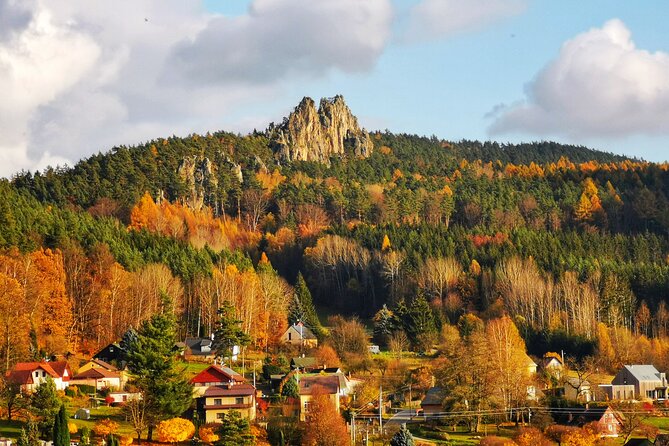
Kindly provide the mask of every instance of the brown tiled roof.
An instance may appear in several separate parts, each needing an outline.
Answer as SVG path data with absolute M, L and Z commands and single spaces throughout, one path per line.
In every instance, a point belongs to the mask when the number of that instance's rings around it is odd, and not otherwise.
M 227 404 L 225 405 L 207 405 L 203 406 L 204 411 L 205 410 L 214 410 L 223 409 L 221 410 L 230 409 L 238 409 L 249 408 L 253 407 L 253 404 Z
M 335 375 L 323 376 L 315 375 L 317 376 L 302 376 L 299 380 L 299 395 L 311 395 L 314 387 L 320 387 L 325 390 L 326 393 L 331 394 L 335 394 L 339 392 L 340 388 L 340 381 L 339 377 Z
M 237 385 L 233 385 L 229 387 L 213 386 L 208 388 L 204 393 L 203 397 L 230 396 L 246 396 L 255 394 L 256 389 L 252 385 L 248 384 L 239 384 Z
M 116 378 L 120 379 L 120 375 L 118 373 L 110 371 L 105 369 L 99 368 L 92 368 L 78 374 L 72 378 L 73 380 L 88 379 Z
M 91 362 L 103 368 L 110 371 L 117 371 L 118 369 L 114 366 L 106 362 L 95 358 L 90 361 Z

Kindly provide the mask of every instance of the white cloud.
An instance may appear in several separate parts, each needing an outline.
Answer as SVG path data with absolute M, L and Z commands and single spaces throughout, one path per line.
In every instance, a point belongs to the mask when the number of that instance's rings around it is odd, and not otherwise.
M 207 27 L 192 41 L 186 41 L 179 45 L 168 62 L 170 79 L 187 80 L 193 83 L 220 84 L 231 82 L 246 84 L 273 82 L 288 76 L 321 76 L 333 68 L 346 72 L 359 72 L 371 69 L 384 49 L 389 37 L 392 18 L 392 8 L 389 0 L 256 0 L 252 4 L 248 15 L 230 18 L 218 17 L 210 21 Z
M 131 144 L 162 136 L 217 129 L 232 123 L 225 117 L 232 115 L 240 104 L 261 103 L 282 94 L 287 83 L 325 75 L 334 69 L 346 72 L 361 72 L 372 68 L 389 39 L 392 10 L 389 0 L 254 0 L 247 14 L 232 19 L 208 13 L 200 1 L 166 0 L 126 0 L 111 2 L 99 0 L 0 0 L 0 89 L 3 93 L 0 110 L 0 176 L 9 176 L 21 169 L 44 168 L 48 163 L 73 164 L 82 157 L 118 144 Z
M 524 12 L 527 7 L 527 0 L 423 0 L 411 9 L 405 37 L 405 40 L 410 42 L 436 39 L 459 33 L 481 28 L 492 23 Z
M 576 138 L 593 137 L 602 137 L 606 138 L 637 134 L 669 134 L 669 54 L 659 51 L 654 53 L 636 48 L 629 30 L 622 21 L 616 19 L 606 22 L 602 28 L 594 28 L 564 43 L 558 57 L 543 68 L 526 88 L 526 98 L 519 103 L 497 110 L 497 117 L 490 128 L 490 133 L 528 132 L 540 135 L 563 135 Z

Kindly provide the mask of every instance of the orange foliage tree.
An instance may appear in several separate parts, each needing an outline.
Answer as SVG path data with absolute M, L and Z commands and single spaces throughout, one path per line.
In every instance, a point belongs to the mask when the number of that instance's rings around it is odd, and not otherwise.
M 108 435 L 112 435 L 116 433 L 118 429 L 119 425 L 115 422 L 107 418 L 99 421 L 94 426 L 93 430 L 97 436 L 102 437 L 107 437 Z
M 344 420 L 338 412 L 326 393 L 325 389 L 319 386 L 314 386 L 312 390 L 312 397 L 306 417 L 306 428 L 302 443 L 305 446 L 342 446 L 349 443 L 349 437 Z
M 205 443 L 213 443 L 219 440 L 219 436 L 214 432 L 214 427 L 204 425 L 199 428 L 198 435 L 201 441 Z

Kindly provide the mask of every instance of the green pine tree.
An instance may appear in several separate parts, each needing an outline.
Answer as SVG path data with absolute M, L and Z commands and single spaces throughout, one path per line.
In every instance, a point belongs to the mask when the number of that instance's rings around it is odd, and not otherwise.
M 251 434 L 250 425 L 248 419 L 242 417 L 240 413 L 236 411 L 232 411 L 225 415 L 225 418 L 218 432 L 219 438 L 217 445 L 220 446 L 251 446 L 255 444 L 255 437 Z
M 431 346 L 435 339 L 437 334 L 437 330 L 434 315 L 430 306 L 424 296 L 420 295 L 413 300 L 407 315 L 407 331 L 412 342 L 420 349 L 425 350 Z
M 402 424 L 399 431 L 392 437 L 390 444 L 392 446 L 415 446 L 415 442 L 412 435 L 406 427 L 406 424 Z
M 149 425 L 147 439 L 151 441 L 154 428 L 161 421 L 179 416 L 189 407 L 192 401 L 192 387 L 188 380 L 176 367 L 175 355 L 176 329 L 176 322 L 169 299 L 164 297 L 162 312 L 155 315 L 143 322 L 135 338 L 128 347 L 127 356 L 127 366 L 132 375 L 132 383 L 141 391 L 146 407 L 145 415 Z
M 38 427 L 42 436 L 46 438 L 51 438 L 54 425 L 54 421 L 61 405 L 61 402 L 58 396 L 54 381 L 49 376 L 37 389 L 31 397 L 30 405 L 29 409 L 35 417 L 40 420 Z
M 216 352 L 217 358 L 232 358 L 234 346 L 245 347 L 250 344 L 251 339 L 249 335 L 243 331 L 241 327 L 242 321 L 235 318 L 235 309 L 233 305 L 228 302 L 224 302 L 218 312 L 219 319 L 214 334 L 213 348 Z
M 52 434 L 53 446 L 70 446 L 70 437 L 68 423 L 68 419 L 64 404 L 63 406 L 62 404 L 54 420 L 53 430 Z
M 299 398 L 299 387 L 295 376 L 290 377 L 284 384 L 281 391 L 281 395 L 285 397 Z
M 317 336 L 322 335 L 323 329 L 314 306 L 312 296 L 301 272 L 297 276 L 295 288 L 295 293 L 293 301 L 289 307 L 289 323 L 294 324 L 301 320 L 307 326 L 312 329 Z
M 384 304 L 382 308 L 374 315 L 374 340 L 381 345 L 386 345 L 389 337 L 396 328 L 395 325 L 393 312 Z

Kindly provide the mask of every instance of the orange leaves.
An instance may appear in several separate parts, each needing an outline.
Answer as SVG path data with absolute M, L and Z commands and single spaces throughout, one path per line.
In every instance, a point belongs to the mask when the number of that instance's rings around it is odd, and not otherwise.
M 199 428 L 198 435 L 201 441 L 205 443 L 213 443 L 219 440 L 219 436 L 214 433 L 214 428 L 206 425 Z
M 312 446 L 320 445 L 323 446 L 340 446 L 348 444 L 349 435 L 347 432 L 344 420 L 338 412 L 332 402 L 329 398 L 325 390 L 316 385 L 312 389 L 312 398 L 309 402 L 308 412 L 306 416 L 306 429 L 302 444 Z
M 115 422 L 107 418 L 102 420 L 98 421 L 93 428 L 93 430 L 97 436 L 104 437 L 109 436 L 107 435 L 115 434 L 118 430 L 119 425 Z
M 225 220 L 214 217 L 209 209 L 196 211 L 180 204 L 173 204 L 165 200 L 156 205 L 150 194 L 146 193 L 132 209 L 130 219 L 130 229 L 139 230 L 144 229 L 189 242 L 199 248 L 209 245 L 212 249 L 219 250 L 224 248 L 235 249 L 257 243 L 261 235 L 240 228 L 236 220 L 229 219 Z
M 173 443 L 182 442 L 192 438 L 195 432 L 195 427 L 191 421 L 181 418 L 175 418 L 166 420 L 159 423 L 156 429 L 159 441 Z
M 34 323 L 39 324 L 40 332 L 44 337 L 47 348 L 53 351 L 65 351 L 68 346 L 68 335 L 73 321 L 72 308 L 72 303 L 66 292 L 65 279 L 65 273 L 62 254 L 59 250 L 41 249 L 30 254 L 31 267 L 28 277 L 28 281 L 31 293 L 31 314 Z
M 508 235 L 500 232 L 498 232 L 493 236 L 482 234 L 477 234 L 468 236 L 476 248 L 479 248 L 490 244 L 499 246 L 505 243 L 508 239 Z

